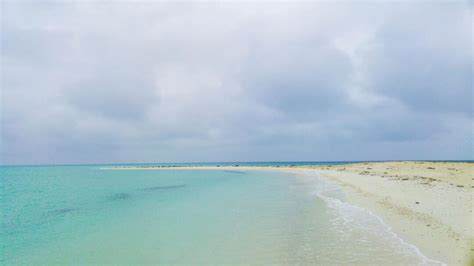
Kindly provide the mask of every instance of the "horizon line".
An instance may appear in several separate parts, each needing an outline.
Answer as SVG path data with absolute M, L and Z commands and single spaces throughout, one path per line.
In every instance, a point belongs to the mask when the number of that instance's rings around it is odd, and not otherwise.
M 474 159 L 460 159 L 456 160 L 444 159 L 439 159 L 435 160 L 431 159 L 396 159 L 392 160 L 343 160 L 339 161 L 335 160 L 308 161 L 240 161 L 202 162 L 151 162 L 129 163 L 70 163 L 48 164 L 1 164 L 0 162 L 0 167 L 24 167 L 47 166 L 84 166 L 107 165 L 165 165 L 188 164 L 235 164 L 239 163 L 243 164 L 256 163 L 319 163 L 353 163 L 376 162 L 457 162 L 474 163 Z

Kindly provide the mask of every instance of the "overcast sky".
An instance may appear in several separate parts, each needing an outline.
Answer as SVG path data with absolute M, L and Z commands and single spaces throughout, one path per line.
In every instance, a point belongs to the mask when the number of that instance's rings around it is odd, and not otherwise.
M 397 159 L 473 159 L 473 21 L 473 5 L 466 1 L 435 3 L 394 2 L 382 4 L 356 2 L 276 3 L 210 3 L 92 2 L 11 2 L 1 1 L 1 164 L 246 161 L 390 160 Z

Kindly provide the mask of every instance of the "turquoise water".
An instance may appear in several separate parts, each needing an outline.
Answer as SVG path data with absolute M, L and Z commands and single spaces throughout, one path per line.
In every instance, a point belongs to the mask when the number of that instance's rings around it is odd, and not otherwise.
M 233 264 L 238 265 L 287 264 L 370 264 L 390 263 L 411 264 L 434 263 L 422 255 L 416 248 L 402 241 L 377 217 L 361 209 L 345 203 L 343 194 L 336 186 L 326 183 L 313 176 L 279 172 L 261 171 L 191 170 L 104 170 L 99 166 L 45 166 L 41 167 L 0 167 L 0 197 L 1 211 L 0 254 L 1 264 L 11 265 L 22 264 L 177 264 L 186 265 Z

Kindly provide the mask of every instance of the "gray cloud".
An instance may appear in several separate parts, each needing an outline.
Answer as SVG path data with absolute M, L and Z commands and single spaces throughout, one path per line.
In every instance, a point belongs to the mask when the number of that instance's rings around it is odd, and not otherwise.
M 452 6 L 444 4 L 439 7 L 426 6 L 426 8 L 406 11 L 401 14 L 405 16 L 419 18 L 417 21 L 394 18 L 378 30 L 372 42 L 373 48 L 364 56 L 368 59 L 368 71 L 370 75 L 371 88 L 384 94 L 402 101 L 414 109 L 425 110 L 432 112 L 440 112 L 447 111 L 464 112 L 468 115 L 472 115 L 472 65 L 473 61 L 472 52 L 472 22 L 469 17 L 471 10 L 454 5 Z M 427 11 L 431 16 L 426 16 Z
M 2 2 L 1 17 L 1 163 L 67 163 L 207 161 L 439 159 L 472 159 L 472 103 L 472 7 L 468 2 L 446 3 L 395 3 L 375 4 L 353 3 L 218 3 L 78 2 L 23 3 Z

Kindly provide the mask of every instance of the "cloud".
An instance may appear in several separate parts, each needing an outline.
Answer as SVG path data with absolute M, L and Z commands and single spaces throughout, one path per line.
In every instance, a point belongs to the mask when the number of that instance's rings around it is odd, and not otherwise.
M 386 3 L 382 4 L 342 3 L 157 3 L 148 2 L 67 3 L 3 2 L 2 6 L 1 37 L 2 68 L 1 89 L 1 159 L 2 164 L 203 161 L 442 159 L 472 159 L 472 124 L 472 7 L 467 3 Z
M 367 66 L 372 90 L 400 100 L 414 109 L 435 112 L 463 112 L 467 115 L 473 115 L 472 80 L 472 22 L 470 18 L 471 10 L 452 4 L 454 5 L 427 6 L 422 9 L 404 11 L 400 15 L 407 19 L 393 18 L 377 31 L 370 48 L 362 56 L 368 59 Z M 425 15 L 430 12 L 430 16 Z

